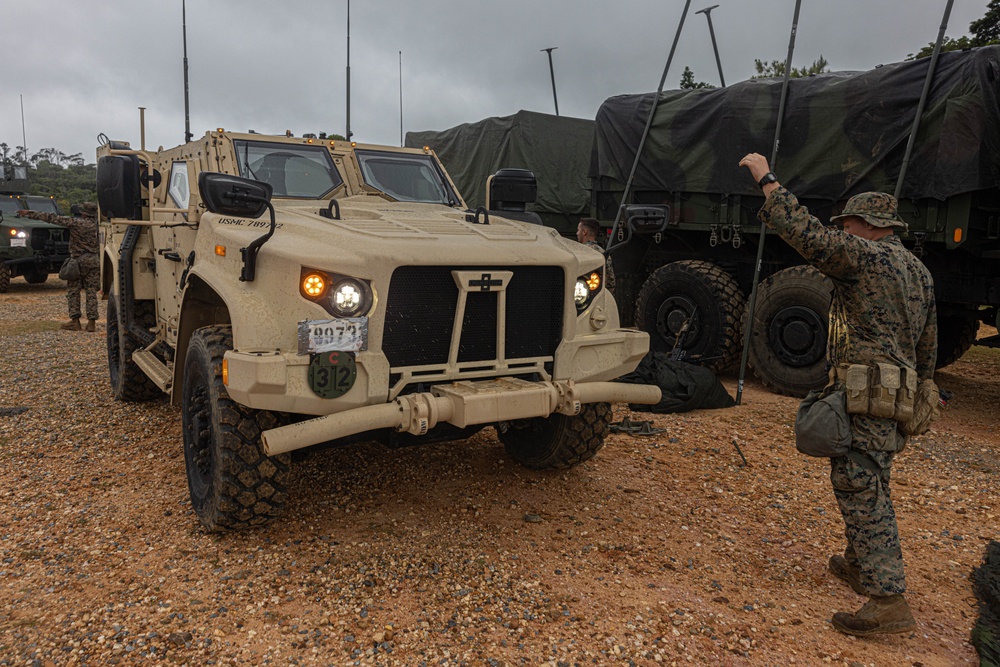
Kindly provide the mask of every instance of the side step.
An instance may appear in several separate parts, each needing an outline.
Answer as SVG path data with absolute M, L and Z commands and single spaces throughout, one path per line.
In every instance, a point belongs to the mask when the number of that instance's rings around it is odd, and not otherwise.
M 173 377 L 172 371 L 158 358 L 153 353 L 146 349 L 142 349 L 132 352 L 132 361 L 165 393 L 169 393 Z

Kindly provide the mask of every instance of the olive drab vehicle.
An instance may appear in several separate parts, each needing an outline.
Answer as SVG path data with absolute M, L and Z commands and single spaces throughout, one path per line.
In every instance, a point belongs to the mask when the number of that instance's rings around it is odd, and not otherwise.
M 506 219 L 501 211 L 469 210 L 433 152 L 295 137 L 229 133 L 221 129 L 180 147 L 151 153 L 111 140 L 97 149 L 103 289 L 107 296 L 107 344 L 111 387 L 117 400 L 142 401 L 165 395 L 182 407 L 184 451 L 191 499 L 201 521 L 210 530 L 245 527 L 276 517 L 285 501 L 292 452 L 315 445 L 379 439 L 389 445 L 464 438 L 491 424 L 511 457 L 531 468 L 565 468 L 593 457 L 608 432 L 611 402 L 655 403 L 659 388 L 611 382 L 634 368 L 649 349 L 646 333 L 620 328 L 614 298 L 602 287 L 604 260 L 599 253 L 558 236 L 552 229 Z M 505 200 L 529 200 L 534 188 L 516 184 L 503 192 Z
M 19 210 L 34 210 L 59 214 L 59 208 L 51 197 L 26 195 L 28 187 L 28 167 L 19 165 L 0 165 L 0 294 L 9 291 L 11 278 L 22 277 L 29 284 L 43 284 L 50 274 L 58 273 L 60 266 L 69 255 L 69 232 L 66 228 L 40 221 L 16 217 Z
M 776 235 L 766 236 L 754 318 L 748 325 L 745 312 L 752 286 L 760 229 L 756 216 L 765 198 L 737 162 L 749 152 L 771 152 L 783 81 L 757 78 L 719 89 L 665 92 L 660 96 L 625 209 L 627 222 L 620 224 L 610 247 L 622 322 L 649 332 L 651 349 L 669 351 L 687 322 L 687 357 L 718 371 L 733 368 L 740 360 L 745 325 L 751 327 L 749 361 L 759 379 L 774 391 L 800 396 L 827 383 L 825 354 L 831 284 Z M 1000 286 L 1000 45 L 941 54 L 907 168 L 903 158 L 928 68 L 928 59 L 887 65 L 862 73 L 831 73 L 790 80 L 775 171 L 782 183 L 823 222 L 837 214 L 852 195 L 867 191 L 892 192 L 905 166 L 898 212 L 909 225 L 901 240 L 929 267 L 935 282 L 939 331 L 938 367 L 952 363 L 973 345 L 980 322 L 997 325 Z M 653 94 L 610 97 L 597 112 L 592 177 L 592 210 L 608 228 L 615 219 L 652 104 Z

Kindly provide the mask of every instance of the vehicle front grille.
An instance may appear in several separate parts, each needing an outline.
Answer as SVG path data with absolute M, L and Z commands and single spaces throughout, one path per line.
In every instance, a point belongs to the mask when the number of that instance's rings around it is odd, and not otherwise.
M 382 347 L 392 368 L 447 364 L 460 293 L 451 271 L 514 272 L 505 295 L 504 343 L 506 360 L 553 356 L 562 336 L 564 288 L 563 268 L 549 266 L 483 267 L 448 266 L 409 266 L 397 268 L 392 275 L 388 293 Z M 467 295 L 466 308 L 459 334 L 458 363 L 497 360 L 497 343 L 498 316 L 501 292 L 469 291 Z
M 46 228 L 32 228 L 30 234 L 30 246 L 37 253 L 64 254 L 68 253 L 69 237 L 69 230 L 60 228 Z

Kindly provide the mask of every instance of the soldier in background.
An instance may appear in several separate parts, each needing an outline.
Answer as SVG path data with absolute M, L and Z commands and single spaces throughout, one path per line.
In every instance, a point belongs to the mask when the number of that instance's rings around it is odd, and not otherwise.
M 595 249 L 604 254 L 604 247 L 597 241 L 597 237 L 600 232 L 600 226 L 597 220 L 590 218 L 581 218 L 578 224 L 577 233 L 577 237 L 578 241 Z M 610 256 L 606 256 L 606 272 L 605 286 L 610 292 L 614 293 L 615 281 L 614 274 Z
M 50 213 L 23 210 L 18 212 L 18 217 L 26 217 L 69 228 L 70 235 L 69 250 L 71 256 L 77 260 L 80 270 L 79 279 L 67 281 L 67 300 L 69 321 L 60 328 L 65 330 L 81 331 L 81 288 L 86 292 L 86 312 L 88 319 L 86 331 L 95 332 L 98 315 L 98 304 L 97 293 L 100 282 L 100 268 L 98 250 L 97 205 L 91 202 L 71 206 L 72 217 L 58 215 Z
M 768 198 L 758 216 L 809 262 L 832 280 L 834 287 L 830 311 L 827 358 L 835 370 L 843 364 L 889 364 L 915 370 L 919 379 L 932 378 L 937 352 L 936 310 L 932 278 L 926 267 L 904 246 L 892 229 L 906 230 L 906 224 L 898 217 L 895 197 L 876 191 L 853 196 L 837 219 L 842 220 L 843 231 L 823 225 L 787 190 L 780 186 L 765 157 L 754 152 L 744 157 L 738 165 L 747 167 Z M 846 528 L 847 546 L 843 555 L 832 556 L 828 565 L 831 573 L 848 583 L 854 591 L 870 598 L 857 613 L 837 612 L 832 619 L 834 629 L 857 636 L 913 631 L 917 626 L 903 594 L 906 589 L 903 560 L 889 488 L 890 468 L 895 453 L 903 449 L 907 441 L 895 420 L 863 414 L 849 414 L 852 438 L 849 455 L 831 458 L 831 482 Z

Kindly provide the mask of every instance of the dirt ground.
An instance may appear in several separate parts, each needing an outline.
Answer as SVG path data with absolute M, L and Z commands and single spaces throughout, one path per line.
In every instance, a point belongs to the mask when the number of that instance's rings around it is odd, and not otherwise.
M 837 633 L 828 621 L 835 610 L 855 610 L 865 601 L 826 571 L 827 558 L 843 549 L 843 528 L 823 461 L 797 455 L 791 438 L 796 399 L 772 395 L 748 379 L 740 407 L 653 417 L 616 408 L 616 418 L 649 419 L 665 432 L 650 436 L 612 435 L 596 459 L 564 473 L 539 473 L 520 468 L 508 459 L 491 428 L 464 442 L 391 450 L 372 444 L 321 451 L 299 463 L 283 521 L 239 534 L 208 534 L 201 528 L 188 500 L 178 409 L 162 401 L 132 406 L 112 401 L 106 371 L 104 305 L 97 333 L 59 331 L 66 309 L 60 280 L 32 287 L 17 278 L 0 300 L 0 665 L 657 665 L 661 664 L 919 666 L 978 664 L 968 637 L 977 615 L 969 579 L 989 540 L 997 538 L 1000 350 L 977 347 L 936 377 L 953 398 L 930 434 L 913 440 L 894 465 L 892 490 L 906 559 L 910 602 L 920 626 L 915 633 L 860 640 Z M 735 394 L 735 376 L 722 381 Z

